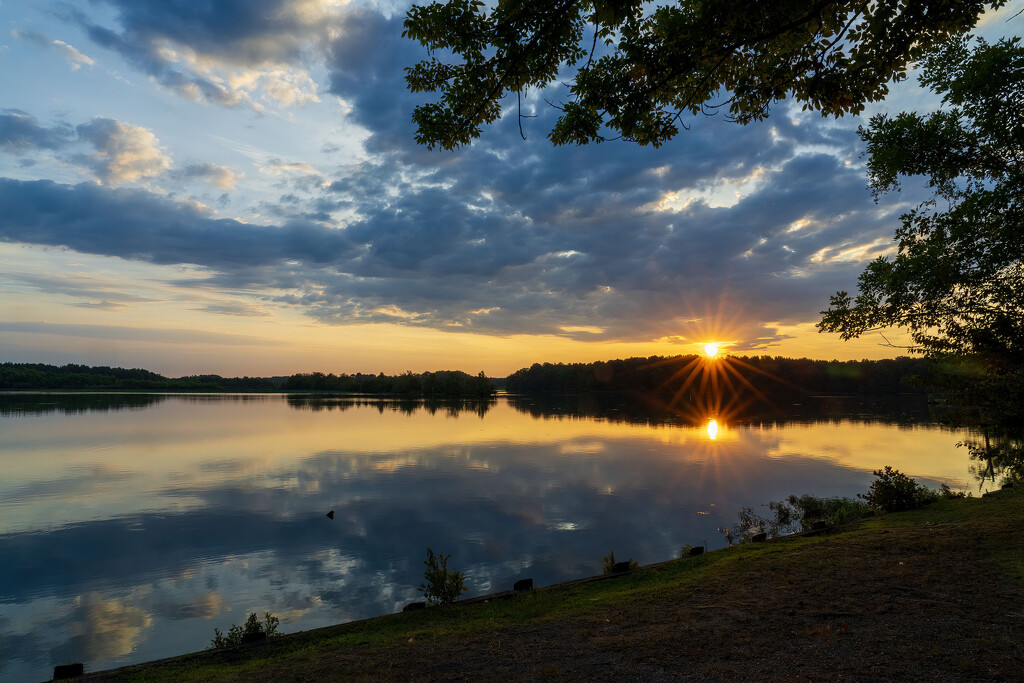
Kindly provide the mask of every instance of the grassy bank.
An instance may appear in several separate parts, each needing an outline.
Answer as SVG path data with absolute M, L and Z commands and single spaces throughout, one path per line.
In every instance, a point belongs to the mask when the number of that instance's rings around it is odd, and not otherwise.
M 831 534 L 740 546 L 644 568 L 624 576 L 537 591 L 506 600 L 428 609 L 274 638 L 262 644 L 194 654 L 87 676 L 91 680 L 158 681 L 209 680 L 427 679 L 446 678 L 537 680 L 632 678 L 647 680 L 710 679 L 857 679 L 898 678 L 908 680 L 1017 678 L 1024 663 L 1024 490 L 1015 489 L 976 499 L 943 500 L 918 510 L 867 519 Z

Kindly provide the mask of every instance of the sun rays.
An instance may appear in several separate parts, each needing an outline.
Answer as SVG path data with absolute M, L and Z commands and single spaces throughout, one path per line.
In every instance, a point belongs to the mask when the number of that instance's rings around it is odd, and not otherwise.
M 728 424 L 756 404 L 771 407 L 772 401 L 751 380 L 752 375 L 762 375 L 783 386 L 789 383 L 748 363 L 742 359 L 722 353 L 722 342 L 707 342 L 703 355 L 680 356 L 657 361 L 657 365 L 673 364 L 678 367 L 653 393 L 670 397 L 664 407 L 685 422 L 703 428 L 709 441 L 721 441 L 722 429 L 728 429 Z

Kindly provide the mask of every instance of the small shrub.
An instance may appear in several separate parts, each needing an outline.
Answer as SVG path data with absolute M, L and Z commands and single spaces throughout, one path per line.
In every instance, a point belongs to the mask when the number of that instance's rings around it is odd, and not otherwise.
M 868 504 L 848 498 L 825 498 L 809 495 L 798 496 L 792 495 L 785 500 L 768 502 L 767 507 L 774 513 L 770 519 L 759 515 L 750 507 L 741 508 L 738 514 L 739 522 L 731 528 L 719 528 L 731 546 L 736 538 L 740 542 L 749 542 L 754 535 L 764 532 L 769 537 L 776 537 L 803 529 L 810 529 L 815 522 L 823 521 L 830 526 L 840 525 L 867 516 L 872 511 Z
M 610 574 L 614 573 L 614 567 L 617 563 L 614 554 L 614 550 L 610 550 L 609 556 L 603 556 L 603 574 Z M 638 568 L 638 563 L 630 557 L 629 564 L 630 570 Z
M 774 519 L 769 520 L 767 532 L 770 537 L 775 537 L 792 532 L 799 528 L 802 515 L 800 509 L 784 501 L 774 501 L 768 503 L 768 508 L 774 512 Z
M 262 624 L 255 613 L 249 613 L 246 620 L 242 626 L 232 624 L 226 636 L 217 628 L 215 628 L 215 635 L 211 642 L 210 649 L 223 648 L 242 644 L 245 638 L 255 636 L 271 637 L 280 635 L 277 630 L 279 625 L 279 618 L 265 610 L 264 620 Z
M 962 499 L 972 497 L 970 492 L 952 490 L 946 483 L 942 483 L 938 495 L 942 499 Z
M 724 535 L 730 547 L 734 544 L 734 537 L 733 530 L 728 527 L 721 527 L 717 530 Z M 687 551 L 690 547 L 686 546 Z
M 768 521 L 754 512 L 752 507 L 743 507 L 737 514 L 739 521 L 733 527 L 734 535 L 741 543 L 748 542 L 754 535 L 768 531 Z
M 868 516 L 871 512 L 870 506 L 866 503 L 846 497 L 823 498 L 810 495 L 797 496 L 791 495 L 787 500 L 798 512 L 798 518 L 803 528 L 808 530 L 816 521 L 823 521 L 830 526 L 841 525 Z
M 864 499 L 872 509 L 884 512 L 895 512 L 908 510 L 923 506 L 938 499 L 939 494 L 919 484 L 912 478 L 894 469 L 890 466 L 885 466 L 884 470 L 879 470 L 872 472 L 877 478 L 872 482 L 868 494 L 857 494 L 860 498 Z
M 447 569 L 447 562 L 452 554 L 445 555 L 441 553 L 436 554 L 428 547 L 427 556 L 424 562 L 427 568 L 424 574 L 425 582 L 420 585 L 420 590 L 429 605 L 444 605 L 454 603 L 462 594 L 469 590 L 464 585 L 464 572 Z

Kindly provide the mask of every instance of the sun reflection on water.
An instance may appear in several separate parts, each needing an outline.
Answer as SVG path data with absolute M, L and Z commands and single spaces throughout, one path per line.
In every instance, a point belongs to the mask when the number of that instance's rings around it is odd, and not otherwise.
M 716 439 L 718 434 L 719 428 L 716 419 L 710 419 L 707 424 L 706 429 L 709 439 L 714 440 Z

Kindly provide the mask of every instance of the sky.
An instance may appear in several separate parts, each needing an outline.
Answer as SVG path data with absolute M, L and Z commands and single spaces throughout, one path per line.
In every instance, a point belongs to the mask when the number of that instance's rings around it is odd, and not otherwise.
M 638 356 L 697 353 L 706 341 L 722 342 L 725 353 L 844 359 L 895 357 L 898 331 L 847 342 L 814 328 L 832 292 L 855 289 L 857 276 L 872 258 L 891 252 L 899 215 L 929 196 L 920 182 L 874 201 L 869 191 L 857 128 L 870 113 L 933 109 L 939 102 L 912 82 L 903 82 L 862 116 L 831 119 L 781 103 L 764 122 L 741 127 L 714 116 L 695 119 L 673 141 L 657 149 L 620 142 L 555 149 L 545 137 L 558 113 L 544 102 L 566 98 L 561 84 L 526 96 L 523 141 L 511 98 L 505 115 L 473 144 L 454 153 L 417 147 L 410 114 L 426 97 L 406 91 L 403 69 L 426 57 L 423 47 L 400 36 L 407 3 L 322 0 L 92 0 L 0 0 L 0 361 L 142 367 L 165 374 L 284 375 L 300 372 L 396 372 L 453 369 L 499 377 L 536 362 L 583 362 Z M 1022 0 L 983 17 L 978 32 L 991 40 L 1022 33 Z

